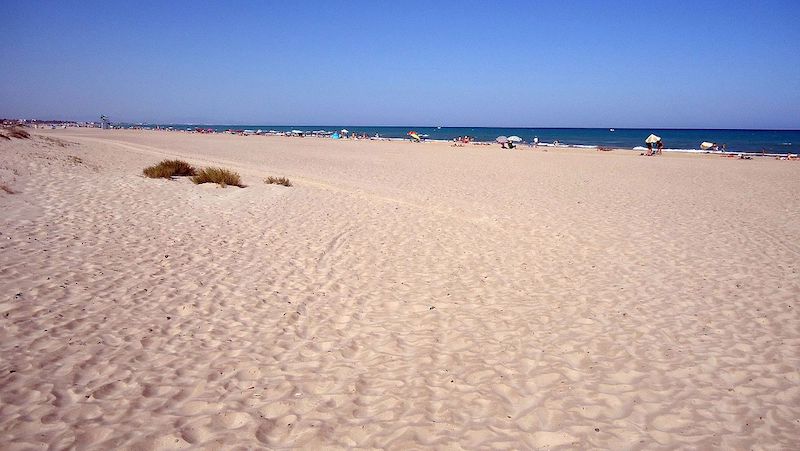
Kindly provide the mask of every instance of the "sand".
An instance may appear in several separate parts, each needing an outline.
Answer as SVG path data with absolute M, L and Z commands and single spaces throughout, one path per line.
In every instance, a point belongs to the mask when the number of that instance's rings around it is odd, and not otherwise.
M 35 132 L 32 140 L 0 140 L 0 178 L 15 194 L 0 193 L 0 444 L 3 449 L 75 448 L 84 449 L 272 448 L 613 449 L 796 449 L 800 436 L 800 163 L 765 159 L 741 160 L 695 155 L 638 156 L 636 152 L 500 150 L 498 146 L 453 148 L 445 144 L 192 134 L 175 132 L 68 129 Z M 198 165 L 220 165 L 241 172 L 246 189 L 143 178 L 141 169 L 166 157 L 179 157 Z M 294 187 L 263 184 L 268 175 L 289 177 Z

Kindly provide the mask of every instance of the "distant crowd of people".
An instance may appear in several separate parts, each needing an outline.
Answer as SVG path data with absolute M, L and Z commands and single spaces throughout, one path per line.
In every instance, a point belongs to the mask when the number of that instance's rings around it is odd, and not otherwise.
M 508 138 L 500 137 L 494 142 L 500 144 L 501 148 L 506 149 L 513 149 L 517 148 L 519 144 L 526 144 L 530 147 L 538 148 L 540 145 L 540 140 L 538 136 L 534 136 L 530 141 L 524 141 L 516 137 Z M 489 145 L 492 143 L 481 141 L 477 141 L 475 137 L 467 136 L 459 136 L 452 139 L 451 147 L 463 147 L 467 144 L 480 145 Z M 559 146 L 560 142 L 556 140 L 551 144 L 543 144 L 546 146 Z M 545 147 L 543 150 L 548 151 Z
M 473 138 L 469 136 L 460 136 L 458 137 L 453 139 L 453 143 L 452 147 L 462 147 L 466 144 L 468 144 L 474 141 L 474 138 Z

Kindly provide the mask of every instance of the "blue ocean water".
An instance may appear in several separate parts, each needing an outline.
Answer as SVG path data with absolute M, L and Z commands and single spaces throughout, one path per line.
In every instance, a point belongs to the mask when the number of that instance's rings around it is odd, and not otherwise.
M 266 125 L 233 125 L 167 124 L 158 124 L 161 128 L 170 127 L 177 129 L 211 128 L 216 131 L 235 130 L 254 130 L 286 132 L 293 130 L 300 130 L 307 132 L 323 130 L 334 131 L 345 129 L 355 133 L 388 138 L 407 138 L 408 130 L 415 130 L 433 140 L 449 140 L 462 136 L 469 136 L 478 141 L 492 142 L 497 137 L 502 135 L 509 136 L 515 135 L 530 143 L 536 135 L 542 143 L 551 143 L 555 141 L 565 145 L 580 146 L 600 146 L 620 148 L 631 148 L 644 146 L 644 140 L 651 132 L 661 137 L 666 149 L 687 150 L 699 150 L 701 142 L 706 141 L 725 145 L 727 151 L 736 152 L 796 153 L 800 152 L 800 130 L 742 130 L 720 129 L 645 129 L 617 128 L 613 130 L 602 128 L 524 128 L 480 127 L 442 127 L 396 126 L 386 127 L 339 125 L 288 126 Z M 146 124 L 153 127 L 157 124 Z

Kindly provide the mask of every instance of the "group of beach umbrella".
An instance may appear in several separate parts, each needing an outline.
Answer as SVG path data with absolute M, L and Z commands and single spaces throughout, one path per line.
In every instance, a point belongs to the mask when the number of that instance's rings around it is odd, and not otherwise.
M 519 136 L 514 135 L 509 137 L 503 136 L 498 136 L 495 140 L 496 142 L 501 144 L 512 143 L 518 143 L 523 141 Z M 662 141 L 661 137 L 654 134 L 650 134 L 645 140 L 645 143 L 651 145 L 656 144 Z M 705 141 L 701 143 L 700 148 L 704 150 L 714 149 L 715 150 L 720 147 L 715 143 Z
M 512 143 L 517 143 L 522 142 L 522 138 L 518 136 L 514 135 L 509 137 L 503 136 L 498 136 L 495 141 L 498 143 L 503 144 L 511 142 Z
M 500 144 L 513 143 L 519 143 L 523 141 L 519 136 L 513 135 L 508 137 L 501 135 L 496 138 L 495 141 Z M 655 134 L 651 134 L 645 139 L 645 143 L 650 144 L 655 144 L 661 141 L 663 139 Z M 421 136 L 415 131 L 409 131 L 407 134 L 413 139 L 419 141 Z M 704 142 L 700 145 L 702 149 L 706 150 L 717 144 L 708 142 Z M 350 132 L 346 129 L 342 129 L 340 134 L 345 135 Z M 292 130 L 291 133 L 296 134 L 302 134 L 303 132 L 299 130 Z
M 503 136 L 499 136 L 494 140 L 498 143 L 503 144 L 511 142 L 512 143 L 518 143 L 523 141 L 519 136 L 514 135 L 509 137 Z M 645 139 L 645 143 L 654 144 L 661 141 L 661 137 L 656 135 L 652 134 Z

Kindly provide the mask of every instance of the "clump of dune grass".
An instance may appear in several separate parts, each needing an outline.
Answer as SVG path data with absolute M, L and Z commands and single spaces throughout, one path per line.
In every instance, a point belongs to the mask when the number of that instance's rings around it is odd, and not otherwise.
M 5 132 L 6 137 L 12 138 L 23 139 L 30 139 L 30 133 L 25 130 L 19 127 L 14 126 L 6 129 Z
M 169 179 L 175 176 L 192 176 L 196 174 L 195 168 L 185 161 L 179 160 L 163 160 L 163 161 L 153 166 L 148 167 L 143 170 L 143 174 L 147 177 L 154 178 L 167 178 Z
M 46 142 L 50 145 L 56 145 L 60 147 L 67 147 L 72 144 L 74 144 L 74 143 L 62 140 L 63 139 L 54 138 L 45 136 L 41 139 Z
M 199 170 L 192 180 L 195 184 L 212 183 L 217 183 L 223 188 L 229 185 L 233 186 L 242 187 L 246 186 L 241 183 L 240 175 L 237 173 L 223 168 L 215 167 L 209 167 Z
M 292 185 L 289 179 L 282 177 L 279 178 L 277 177 L 270 176 L 265 179 L 265 183 L 268 184 L 275 184 L 284 186 L 289 187 L 293 186 Z

